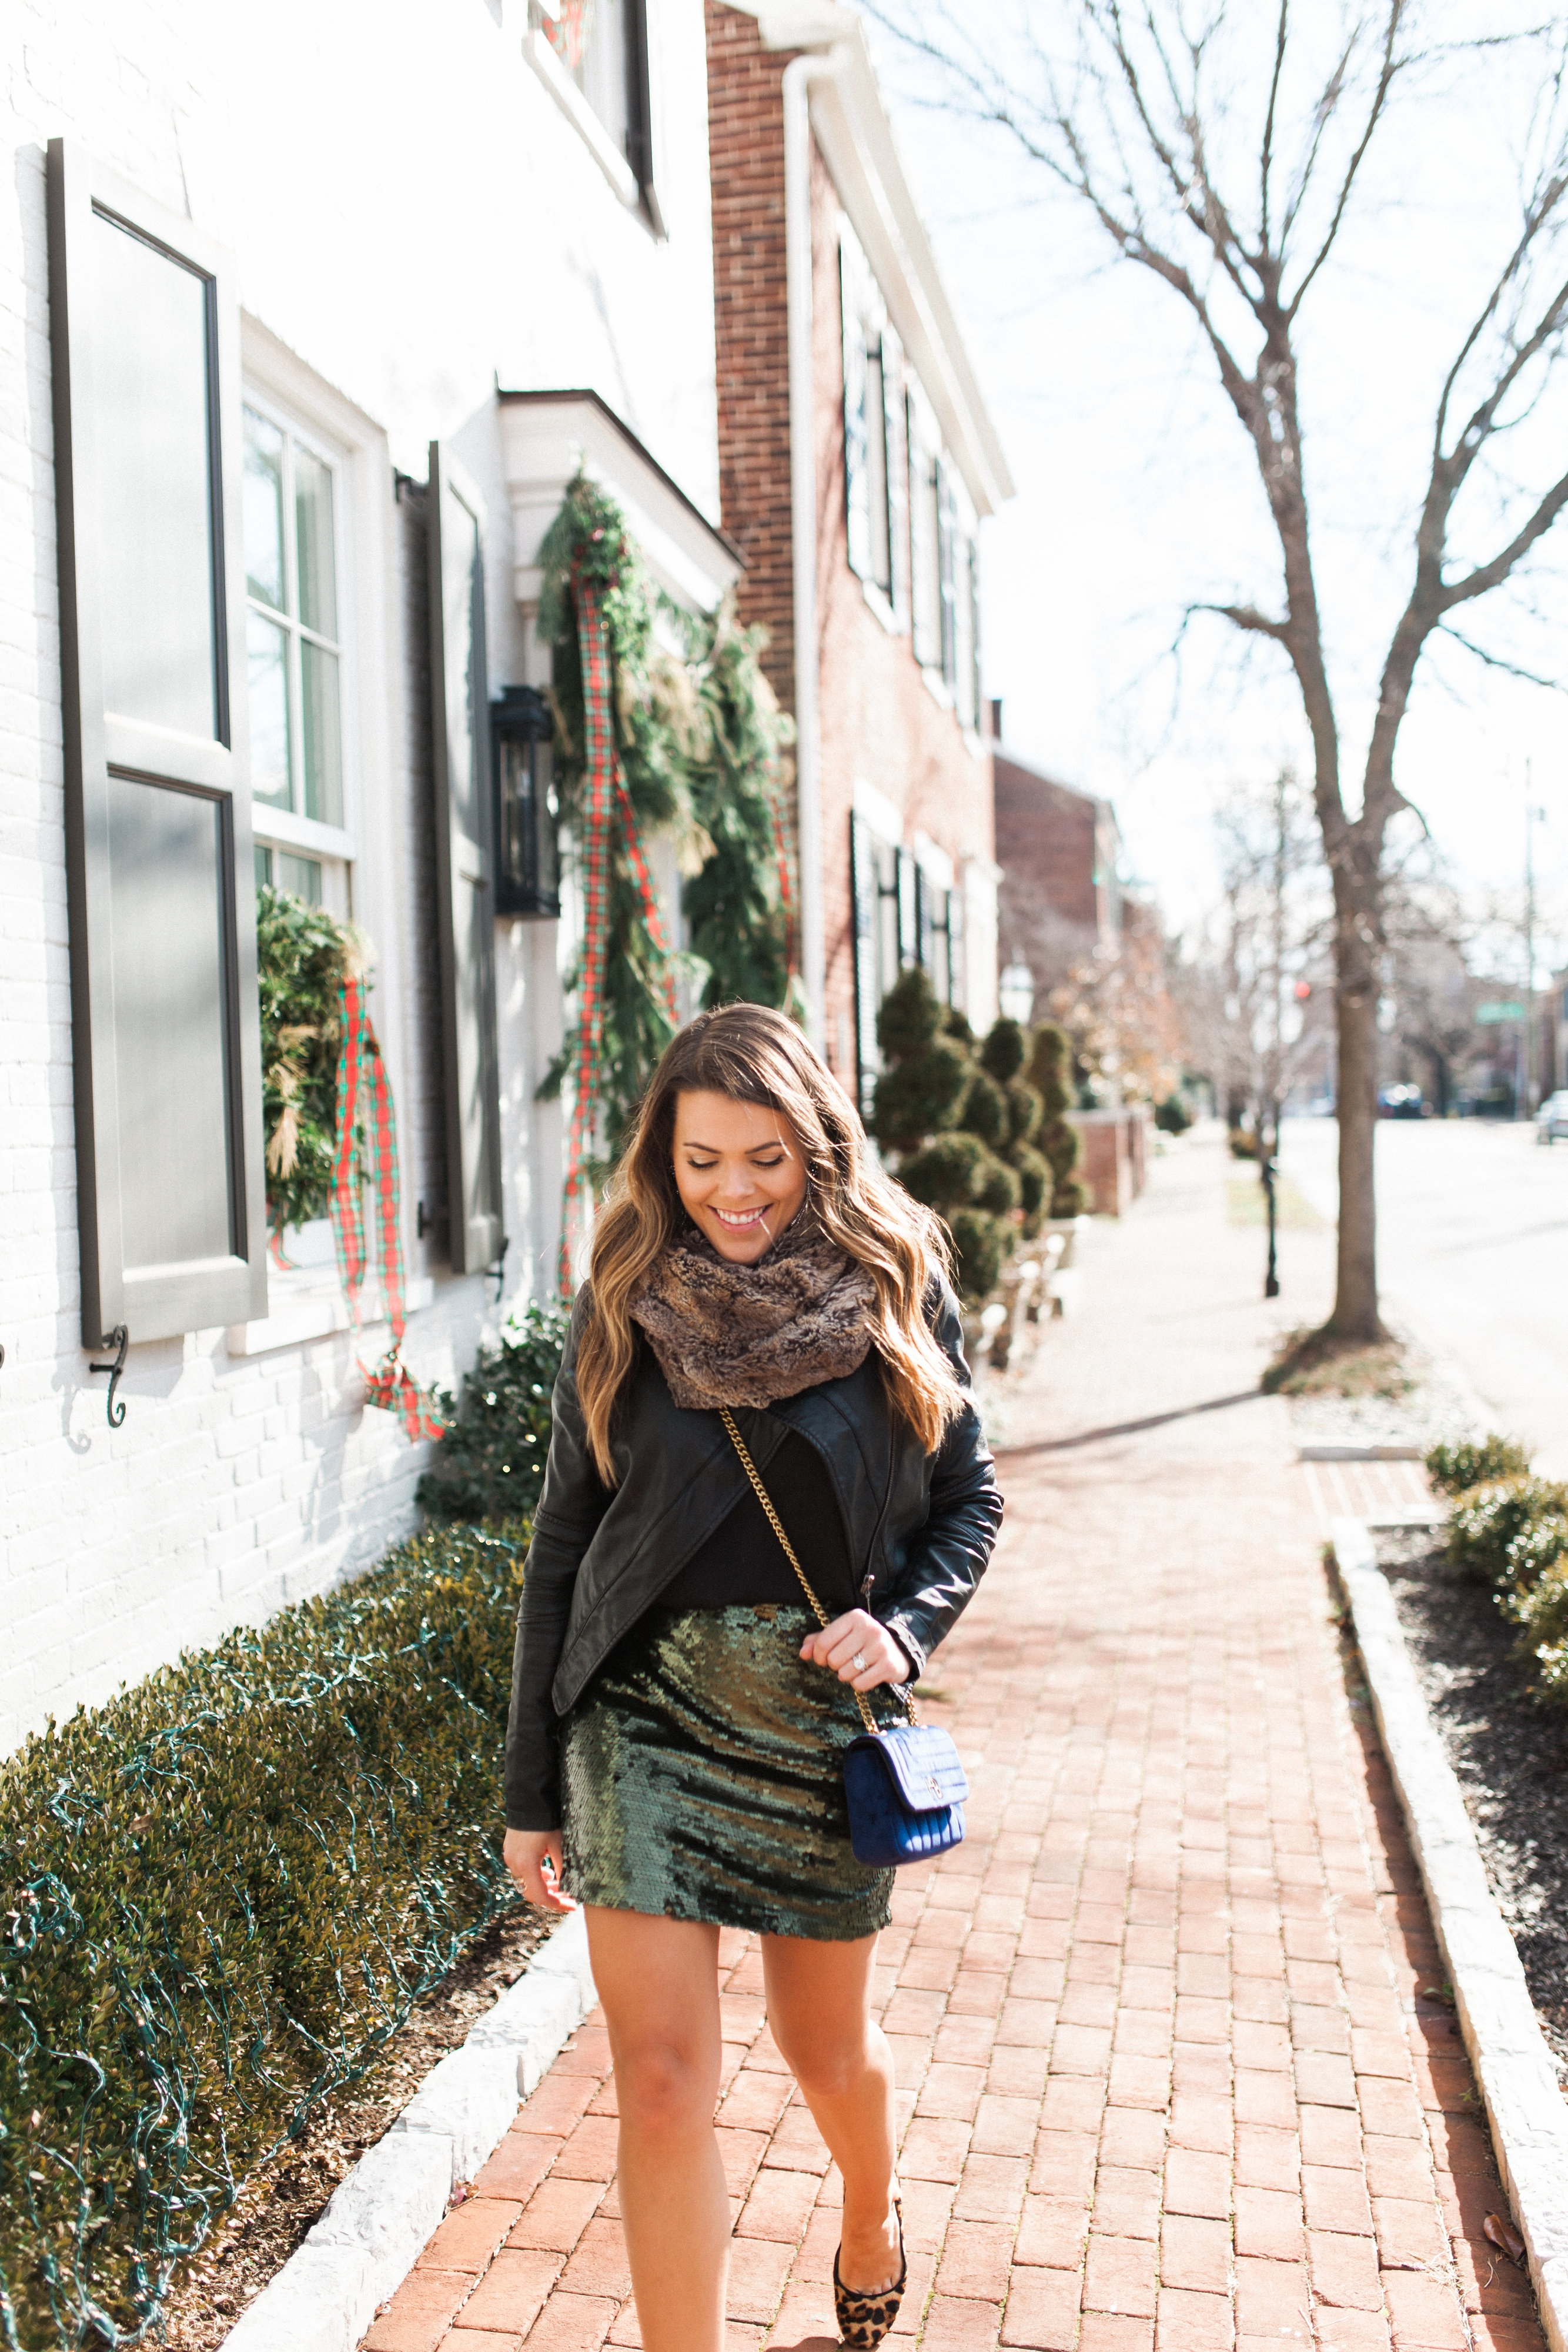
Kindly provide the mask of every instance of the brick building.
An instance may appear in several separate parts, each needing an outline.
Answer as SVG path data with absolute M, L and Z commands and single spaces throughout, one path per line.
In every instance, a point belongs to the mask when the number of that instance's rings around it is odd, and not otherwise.
M 1123 929 L 1123 899 L 1119 877 L 1120 836 L 1111 803 L 1063 783 L 998 749 L 994 751 L 996 854 L 1001 871 L 999 899 L 1000 955 L 1004 966 L 1026 966 L 1032 974 L 1040 1002 L 1091 957 L 1115 952 Z M 1001 705 L 993 702 L 993 731 L 999 741 Z
M 979 520 L 1011 493 L 1010 479 L 902 169 L 856 12 L 816 0 L 706 0 L 722 524 L 745 558 L 741 617 L 768 626 L 771 681 L 796 720 L 803 972 L 811 1024 L 833 1067 L 863 1101 L 878 1062 L 873 1022 L 881 997 L 903 966 L 917 960 L 979 1028 L 996 1017 L 997 887 L 989 748 L 980 696 L 977 541 Z
M 399 1118 L 409 1365 L 420 1382 L 454 1381 L 508 1305 L 552 1286 L 561 1187 L 561 1108 L 533 1098 L 561 1039 L 571 911 L 495 914 L 487 698 L 550 675 L 533 626 L 538 542 L 580 460 L 616 492 L 660 584 L 689 609 L 713 609 L 739 572 L 719 520 L 705 35 L 700 0 L 486 0 L 434 11 L 414 0 L 279 0 L 265 16 L 190 1 L 29 0 L 7 18 L 0 238 L 0 656 L 6 686 L 0 751 L 1 1450 L 0 1748 L 57 1712 L 352 1571 L 409 1529 L 426 1450 L 366 1402 L 359 1370 L 388 1344 L 378 1301 L 355 1351 L 323 1224 L 289 1232 L 284 1269 L 265 1247 L 254 875 L 352 916 L 374 947 L 372 1013 Z M 103 1338 L 124 1327 L 123 1426 L 107 1426 Z

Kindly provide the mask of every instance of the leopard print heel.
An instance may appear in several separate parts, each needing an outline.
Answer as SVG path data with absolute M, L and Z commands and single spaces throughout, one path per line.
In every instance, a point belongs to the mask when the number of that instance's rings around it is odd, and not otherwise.
M 862 2294 L 843 2287 L 835 2253 L 833 2282 L 836 2314 L 841 2345 L 857 2352 L 874 2352 L 894 2327 L 901 2305 L 907 2278 L 907 2262 L 904 2245 L 901 2200 L 894 2199 L 894 2204 L 898 2224 L 900 2262 L 899 2274 L 893 2285 L 874 2294 Z

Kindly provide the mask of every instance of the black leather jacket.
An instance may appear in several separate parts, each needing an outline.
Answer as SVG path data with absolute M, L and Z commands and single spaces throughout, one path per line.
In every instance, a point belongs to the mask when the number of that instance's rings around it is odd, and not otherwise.
M 612 1650 L 699 1549 L 745 1492 L 745 1475 L 717 1413 L 677 1408 L 650 1348 L 642 1341 L 612 1445 L 620 1478 L 613 1489 L 603 1485 L 589 1455 L 574 1369 L 586 1304 L 580 1293 L 554 1393 L 551 1445 L 519 1602 L 506 1761 L 507 1826 L 539 1832 L 559 1826 L 559 1725 Z M 762 1477 L 788 1427 L 806 1437 L 821 1453 L 843 1512 L 852 1561 L 873 1580 L 867 1603 L 920 1668 L 973 1595 L 995 1542 L 1003 1507 L 977 1412 L 968 1402 L 935 1456 L 925 1455 L 907 1424 L 890 1412 L 874 1352 L 852 1376 L 823 1383 L 762 1411 L 737 1409 L 736 1419 Z M 933 1314 L 935 1332 L 967 1390 L 969 1383 L 956 1301 L 945 1288 Z

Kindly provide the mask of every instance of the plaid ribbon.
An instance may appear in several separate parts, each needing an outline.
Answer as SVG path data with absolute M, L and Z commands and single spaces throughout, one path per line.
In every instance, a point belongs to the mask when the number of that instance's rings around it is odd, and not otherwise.
M 579 961 L 576 1053 L 558 1282 L 563 1300 L 573 1296 L 576 1245 L 585 1223 L 591 1188 L 591 1150 L 596 1105 L 596 1078 L 601 1055 L 615 844 L 612 828 L 619 819 L 620 845 L 640 899 L 642 915 L 662 969 L 663 995 L 672 1025 L 678 1019 L 674 978 L 666 932 L 634 808 L 615 751 L 612 703 L 612 664 L 601 583 L 586 578 L 575 566 L 572 573 L 582 683 L 587 788 L 578 859 L 583 891 L 583 935 Z
M 360 1360 L 368 1404 L 400 1414 L 411 1441 L 442 1436 L 444 1425 L 400 1359 L 406 1322 L 403 1268 L 399 1220 L 400 1181 L 393 1104 L 383 1062 L 370 1020 L 361 980 L 345 977 L 340 989 L 340 1045 L 337 1089 L 338 1139 L 330 1207 L 340 1274 L 358 1350 L 361 1295 L 370 1268 L 372 1244 L 379 1247 L 382 1296 L 392 1331 L 392 1347 L 372 1372 Z M 367 1239 L 363 1195 L 356 1170 L 357 1140 L 362 1114 L 364 1118 L 370 1176 L 376 1195 L 371 1240 Z

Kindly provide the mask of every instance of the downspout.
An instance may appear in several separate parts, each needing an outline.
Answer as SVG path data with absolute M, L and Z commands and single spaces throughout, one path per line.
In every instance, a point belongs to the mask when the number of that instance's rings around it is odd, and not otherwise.
M 820 1053 L 826 1050 L 825 999 L 826 953 L 821 769 L 818 563 L 814 434 L 812 246 L 810 98 L 812 83 L 836 79 L 850 58 L 847 46 L 826 53 L 796 56 L 782 76 L 787 289 L 787 309 L 796 741 L 797 814 L 800 889 L 800 950 L 809 1038 Z

